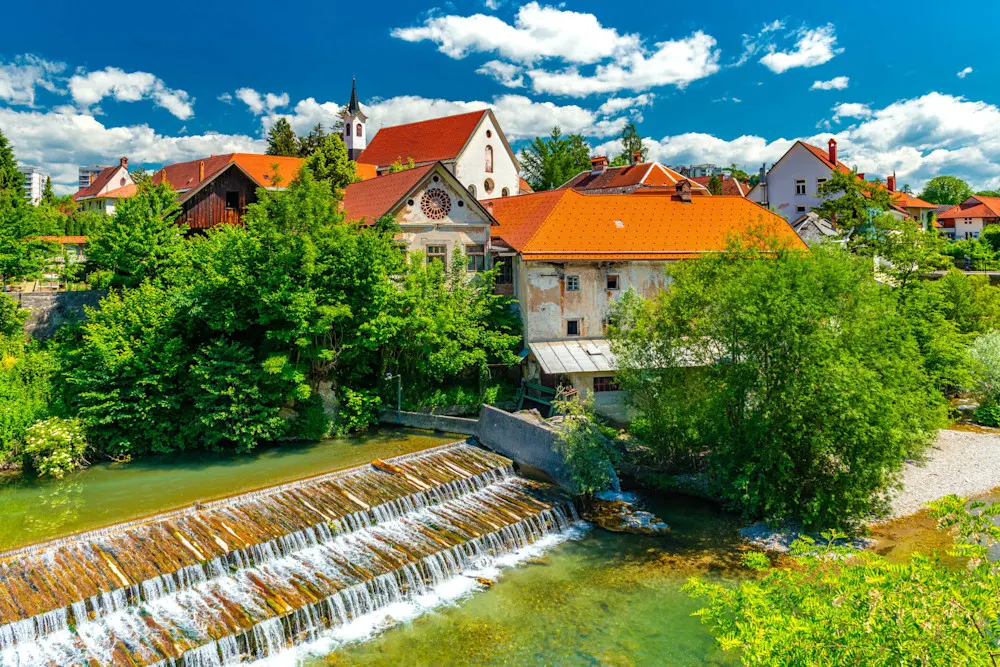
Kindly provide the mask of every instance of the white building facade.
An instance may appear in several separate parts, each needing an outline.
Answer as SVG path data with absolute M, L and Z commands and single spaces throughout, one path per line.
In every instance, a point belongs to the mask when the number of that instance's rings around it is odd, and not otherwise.
M 751 200 L 766 206 L 789 220 L 795 220 L 824 202 L 824 198 L 819 193 L 819 189 L 830 177 L 835 168 L 847 170 L 846 166 L 838 162 L 836 141 L 831 139 L 827 152 L 801 142 L 796 142 L 768 172 L 765 180 L 755 186 L 746 197 Z
M 37 206 L 41 201 L 44 188 L 48 175 L 38 168 L 31 166 L 19 166 L 18 169 L 24 178 L 24 189 L 26 198 L 31 202 L 31 204 Z

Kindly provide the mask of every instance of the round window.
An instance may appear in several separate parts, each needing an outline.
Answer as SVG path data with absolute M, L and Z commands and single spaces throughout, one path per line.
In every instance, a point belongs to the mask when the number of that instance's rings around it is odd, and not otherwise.
M 416 203 L 415 202 L 413 199 L 408 199 L 408 203 L 407 201 L 408 206 L 412 206 Z
M 421 208 L 423 212 L 429 219 L 438 220 L 445 218 L 450 211 L 451 207 L 451 201 L 449 196 L 443 190 L 437 189 L 433 189 L 425 192 L 421 198 Z
M 433 182 L 439 182 L 440 179 L 439 176 L 435 175 L 433 178 Z
M 495 185 L 493 180 L 488 178 L 484 183 L 484 189 L 487 194 L 491 193 L 495 190 Z
M 487 138 L 491 138 L 492 136 L 492 131 L 488 129 L 486 132 L 486 136 Z
M 464 201 L 460 200 L 457 202 L 457 206 L 461 208 L 462 207 L 464 207 Z

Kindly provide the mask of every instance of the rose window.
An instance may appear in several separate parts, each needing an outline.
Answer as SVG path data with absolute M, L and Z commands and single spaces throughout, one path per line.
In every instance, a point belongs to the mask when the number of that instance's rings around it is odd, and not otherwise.
M 451 210 L 451 200 L 447 193 L 439 189 L 433 189 L 425 192 L 421 198 L 421 208 L 423 212 L 429 219 L 438 220 L 445 218 Z

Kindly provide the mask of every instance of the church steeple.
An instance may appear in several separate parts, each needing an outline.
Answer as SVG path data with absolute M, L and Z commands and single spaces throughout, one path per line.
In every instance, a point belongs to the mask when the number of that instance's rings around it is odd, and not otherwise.
M 366 147 L 367 140 L 366 131 L 366 125 L 367 117 L 362 111 L 357 97 L 356 80 L 352 78 L 352 90 L 349 104 L 342 117 L 344 121 L 344 138 L 349 157 L 352 161 L 356 161 Z

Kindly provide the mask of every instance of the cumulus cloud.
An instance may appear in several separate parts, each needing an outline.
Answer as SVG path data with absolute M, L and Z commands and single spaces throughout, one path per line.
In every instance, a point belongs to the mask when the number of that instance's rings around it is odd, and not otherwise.
M 838 121 L 842 118 L 851 118 L 862 119 L 871 117 L 874 114 L 868 105 L 860 103 L 841 103 L 834 107 L 834 113 L 833 120 Z
M 492 108 L 509 140 L 513 141 L 548 134 L 555 125 L 560 126 L 564 133 L 578 133 L 594 137 L 604 137 L 619 134 L 627 122 L 626 117 L 615 117 L 609 112 L 595 111 L 576 105 L 560 105 L 550 102 L 539 102 L 522 95 L 507 94 L 495 97 L 490 101 L 461 101 L 410 96 L 398 96 L 361 106 L 369 119 L 369 133 L 372 137 L 379 128 Z M 328 127 L 339 119 L 342 106 L 333 102 L 317 102 L 313 97 L 297 102 L 291 113 L 271 113 L 263 117 L 263 129 L 267 129 L 279 118 L 286 118 L 297 133 L 305 133 L 319 121 Z
M 612 97 L 606 100 L 598 109 L 598 114 L 605 115 L 615 115 L 627 110 L 635 110 L 644 107 L 650 106 L 655 100 L 655 94 L 647 93 L 632 97 Z
M 252 88 L 244 87 L 235 91 L 235 97 L 246 104 L 250 110 L 255 115 L 261 115 L 267 112 L 272 112 L 289 104 L 289 97 L 287 93 L 276 94 L 270 93 L 262 94 Z
M 41 166 L 50 174 L 59 192 L 63 194 L 76 191 L 78 165 L 93 163 L 115 163 L 120 156 L 130 157 L 130 165 L 159 165 L 230 152 L 265 152 L 265 141 L 246 136 L 214 133 L 180 136 L 163 135 L 145 124 L 128 126 L 107 126 L 91 115 L 72 109 L 45 112 L 37 111 L 19 111 L 9 108 L 0 108 L 0 125 L 15 146 L 20 161 Z
M 858 104 L 859 123 L 837 132 L 798 137 L 808 143 L 824 147 L 831 136 L 837 139 L 842 161 L 868 174 L 882 176 L 895 172 L 900 183 L 907 183 L 917 190 L 929 179 L 942 173 L 953 174 L 969 181 L 975 189 L 992 189 L 1000 187 L 1000 108 L 989 103 L 933 92 L 916 98 L 900 100 L 878 110 Z M 750 135 L 727 139 L 701 133 L 686 133 L 646 140 L 652 158 L 667 164 L 734 163 L 752 168 L 764 163 L 773 164 L 792 146 L 796 138 L 769 139 Z M 596 152 L 613 153 L 619 149 L 616 141 L 595 147 Z
M 141 100 L 150 99 L 179 119 L 186 120 L 192 117 L 194 100 L 186 91 L 168 88 L 163 81 L 151 73 L 143 72 L 127 72 L 115 67 L 108 67 L 102 70 L 87 73 L 81 70 L 69 79 L 69 92 L 75 102 L 83 109 L 89 109 L 108 97 L 120 102 L 136 102 Z
M 810 90 L 843 90 L 847 88 L 849 84 L 849 77 L 845 76 L 839 76 L 832 79 L 825 81 L 818 80 L 813 83 Z
M 430 41 L 437 44 L 439 51 L 453 58 L 460 59 L 473 52 L 495 52 L 512 61 L 529 64 L 544 58 L 555 58 L 574 63 L 594 63 L 636 48 L 639 43 L 638 35 L 620 35 L 615 29 L 604 27 L 593 14 L 575 12 L 531 2 L 519 8 L 513 25 L 493 16 L 478 14 L 470 16 L 447 15 L 430 17 L 420 26 L 392 30 L 393 37 L 411 42 Z
M 974 71 L 972 67 L 965 67 L 964 69 L 957 73 L 957 76 L 962 79 L 963 79 Z
M 489 76 L 506 87 L 513 88 L 520 88 L 524 86 L 523 67 L 512 63 L 507 63 L 497 60 L 493 60 L 486 63 L 476 70 L 477 73 Z
M 780 74 L 790 69 L 801 67 L 814 67 L 828 62 L 836 55 L 842 53 L 844 49 L 836 47 L 837 40 L 833 23 L 818 28 L 810 29 L 803 28 L 797 31 L 797 40 L 792 50 L 780 51 L 772 45 L 766 55 L 761 58 L 759 62 L 775 73 Z
M 0 63 L 0 100 L 16 105 L 34 106 L 35 102 L 36 89 L 40 88 L 53 92 L 59 92 L 55 77 L 65 69 L 65 64 L 45 60 L 28 54 L 16 57 L 11 63 Z

